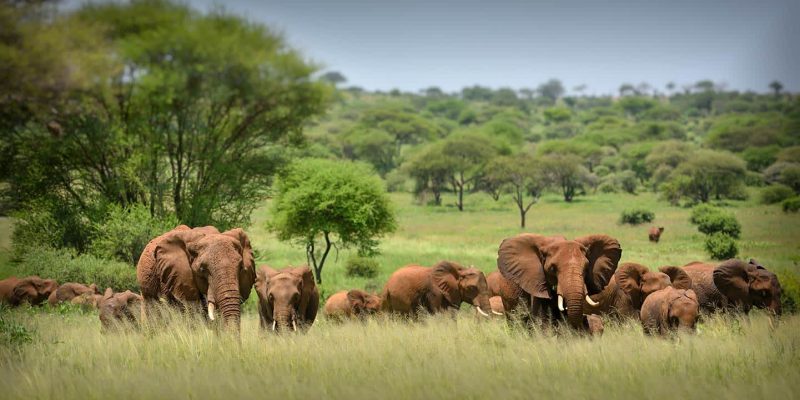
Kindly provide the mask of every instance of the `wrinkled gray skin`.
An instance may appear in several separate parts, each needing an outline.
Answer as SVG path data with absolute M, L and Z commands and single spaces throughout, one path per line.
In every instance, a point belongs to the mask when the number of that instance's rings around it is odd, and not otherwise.
M 753 258 L 746 262 L 732 258 L 717 265 L 698 262 L 694 262 L 684 266 L 683 270 L 692 278 L 692 288 L 696 292 L 701 308 L 708 312 L 737 309 L 748 313 L 752 307 L 762 308 L 776 315 L 780 315 L 782 311 L 781 304 L 782 289 L 776 275 L 765 268 Z
M 37 276 L 31 276 L 23 278 L 10 277 L 0 281 L 0 301 L 14 307 L 18 306 L 24 303 L 28 303 L 32 305 L 39 305 L 46 301 L 53 292 L 58 288 L 58 284 L 55 280 L 49 279 L 43 279 Z
M 641 321 L 646 333 L 653 334 L 665 335 L 673 331 L 682 331 L 688 333 L 694 333 L 699 315 L 699 305 L 697 296 L 693 290 L 676 289 L 672 287 L 667 287 L 651 294 L 644 302 L 640 315 Z
M 141 307 L 143 300 L 141 296 L 128 290 L 121 293 L 113 293 L 112 288 L 107 288 L 102 298 L 100 299 L 98 308 L 100 321 L 104 330 L 108 330 L 117 328 L 137 322 Z

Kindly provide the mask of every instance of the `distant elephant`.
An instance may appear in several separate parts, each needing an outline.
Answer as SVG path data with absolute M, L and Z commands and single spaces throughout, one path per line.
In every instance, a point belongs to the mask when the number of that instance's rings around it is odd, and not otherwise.
M 777 315 L 781 315 L 781 286 L 776 275 L 766 269 L 752 258 L 748 263 L 734 258 L 721 263 L 717 266 L 708 263 L 694 262 L 682 267 L 692 280 L 692 287 L 697 295 L 702 309 L 707 311 L 738 308 L 747 314 L 753 306 L 759 308 L 764 308 Z
M 86 285 L 78 283 L 69 282 L 61 285 L 49 296 L 48 303 L 53 306 L 63 302 L 71 302 L 75 299 L 83 296 L 91 300 L 91 295 L 100 294 L 99 290 L 95 284 Z M 84 300 L 80 300 L 77 302 L 81 302 Z
M 99 316 L 103 329 L 108 330 L 118 327 L 123 324 L 136 322 L 141 309 L 141 304 L 143 301 L 143 297 L 128 290 L 121 293 L 113 293 L 112 288 L 107 288 L 100 300 L 98 306 L 99 312 Z
M 653 293 L 645 299 L 640 315 L 641 321 L 646 333 L 664 335 L 671 331 L 677 330 L 687 332 L 694 332 L 699 315 L 699 305 L 697 295 L 693 290 L 679 289 L 670 286 Z
M 215 317 L 215 309 L 219 310 L 225 327 L 239 331 L 242 304 L 248 298 L 255 279 L 255 265 L 249 238 L 242 229 L 237 228 L 221 233 L 212 226 L 191 229 L 184 224 L 151 240 L 144 249 L 137 265 L 137 277 L 145 303 L 154 304 L 161 298 L 174 305 L 179 305 L 187 309 L 199 312 L 206 307 L 208 311 L 208 318 L 213 321 Z
M 379 296 L 356 289 L 348 291 L 341 291 L 336 293 L 329 297 L 324 306 L 324 313 L 328 319 L 339 320 L 350 318 L 359 318 L 374 314 L 380 311 L 381 307 L 381 300 Z
M 43 279 L 37 276 L 30 276 L 22 279 L 11 277 L 0 281 L 0 302 L 5 303 L 13 307 L 18 306 L 23 303 L 28 303 L 32 305 L 39 305 L 46 301 L 49 297 L 58 287 L 58 283 L 52 279 Z
M 594 302 L 588 297 L 602 291 L 610 281 L 616 269 L 622 253 L 619 242 L 610 236 L 602 235 L 589 235 L 571 240 L 561 237 L 549 237 L 536 234 L 524 233 L 507 239 L 502 242 L 498 251 L 497 266 L 503 277 L 519 286 L 523 292 L 520 298 L 525 302 L 531 318 L 540 322 L 548 321 L 552 318 L 562 318 L 566 313 L 566 321 L 575 329 L 586 329 L 586 319 L 583 312 L 583 301 Z
M 589 297 L 596 304 L 584 303 L 584 314 L 607 314 L 622 317 L 638 318 L 641 307 L 645 299 L 652 293 L 672 285 L 679 289 L 691 289 L 691 280 L 686 273 L 677 267 L 663 267 L 658 271 L 652 271 L 643 265 L 635 263 L 624 263 L 619 265 L 608 285 L 599 293 Z M 672 280 L 670 274 L 675 275 L 675 284 Z
M 519 302 L 519 298 L 522 294 L 522 289 L 515 283 L 507 279 L 505 279 L 499 271 L 492 271 L 486 278 L 490 293 L 490 296 L 498 296 L 502 301 L 503 310 L 510 311 L 515 309 Z
M 664 227 L 651 227 L 648 234 L 649 241 L 653 242 L 658 243 L 662 234 L 664 230 Z
M 259 301 L 258 305 L 261 328 L 277 332 L 285 330 L 304 331 L 311 327 L 316 317 L 319 306 L 319 292 L 316 286 L 311 270 L 305 266 L 275 270 L 267 266 L 262 266 L 258 269 L 255 286 Z
M 384 287 L 382 298 L 383 311 L 412 316 L 418 316 L 421 309 L 433 314 L 443 312 L 449 309 L 457 310 L 463 301 L 473 305 L 482 316 L 489 317 L 490 307 L 488 286 L 484 273 L 474 268 L 465 268 L 453 262 L 447 261 L 441 261 L 431 268 L 417 265 L 410 265 L 400 268 L 391 275 Z

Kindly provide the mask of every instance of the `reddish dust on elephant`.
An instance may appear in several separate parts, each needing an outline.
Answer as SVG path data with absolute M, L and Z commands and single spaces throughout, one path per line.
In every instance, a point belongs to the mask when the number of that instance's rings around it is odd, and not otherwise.
M 664 231 L 664 227 L 651 227 L 648 232 L 648 237 L 650 242 L 658 243 L 660 239 L 660 238 Z
M 290 331 L 305 331 L 310 328 L 314 321 L 319 307 L 319 292 L 317 288 L 310 268 L 306 266 L 285 268 L 280 270 L 276 270 L 268 266 L 262 266 L 258 268 L 255 286 L 259 300 L 258 305 L 261 328 L 275 332 Z
M 737 309 L 747 313 L 754 307 L 765 309 L 776 315 L 780 315 L 782 311 L 781 303 L 782 289 L 776 275 L 768 270 L 755 259 L 751 259 L 747 262 L 736 259 L 730 259 L 718 265 L 700 262 L 695 262 L 685 265 L 682 269 L 692 278 L 692 287 L 697 295 L 701 308 L 706 311 L 713 311 L 723 309 L 733 310 Z
M 677 289 L 671 286 L 652 293 L 644 302 L 641 309 L 640 319 L 646 333 L 664 335 L 674 331 L 681 331 L 693 334 L 696 330 L 696 324 L 699 317 L 699 305 L 696 293 L 690 289 Z
M 381 298 L 377 295 L 360 290 L 356 289 L 353 290 L 337 292 L 329 297 L 324 306 L 323 311 L 326 317 L 333 320 L 341 320 L 346 319 L 361 318 L 378 313 L 381 308 Z
M 60 303 L 68 302 L 87 306 L 96 307 L 98 303 L 100 292 L 95 284 L 86 285 L 72 282 L 61 284 L 49 297 L 48 302 L 52 307 Z
M 39 305 L 46 301 L 58 287 L 58 283 L 52 279 L 43 279 L 37 276 L 30 276 L 24 278 L 10 277 L 0 281 L 0 302 L 7 304 L 13 307 L 26 303 L 33 305 Z
M 128 290 L 120 293 L 114 293 L 111 288 L 107 288 L 105 292 L 100 299 L 98 307 L 99 311 L 99 319 L 104 330 L 108 330 L 125 327 L 131 327 L 136 322 L 141 311 L 142 296 Z

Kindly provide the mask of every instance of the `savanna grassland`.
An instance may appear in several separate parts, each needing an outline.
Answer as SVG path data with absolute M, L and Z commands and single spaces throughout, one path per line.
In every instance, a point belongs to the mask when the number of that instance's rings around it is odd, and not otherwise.
M 800 387 L 800 317 L 787 314 L 775 325 L 761 312 L 738 318 L 727 316 L 707 318 L 699 326 L 697 335 L 669 340 L 646 337 L 637 322 L 608 323 L 603 337 L 587 339 L 568 332 L 528 332 L 497 321 L 478 321 L 465 306 L 456 321 L 436 317 L 419 324 L 381 319 L 336 325 L 320 317 L 307 334 L 281 337 L 260 334 L 252 296 L 242 322 L 240 342 L 179 316 L 155 328 L 141 332 L 102 334 L 96 314 L 69 309 L 25 308 L 3 312 L 3 319 L 31 329 L 31 342 L 0 346 L 0 390 L 5 398 L 243 398 L 254 397 L 277 398 L 555 398 L 792 398 Z M 374 280 L 346 277 L 343 266 L 347 253 L 334 257 L 324 271 L 323 296 L 347 287 L 378 288 L 393 270 L 407 263 L 431 264 L 440 259 L 450 259 L 492 271 L 499 241 L 518 232 L 517 216 L 507 197 L 495 202 L 483 194 L 467 197 L 467 211 L 414 205 L 409 194 L 391 195 L 398 214 L 398 231 L 381 242 L 380 273 Z M 570 205 L 548 195 L 532 209 L 526 231 L 569 236 L 604 232 L 619 238 L 623 248 L 622 261 L 637 261 L 653 267 L 706 259 L 700 235 L 688 221 L 689 209 L 668 206 L 648 192 L 637 196 L 613 194 L 581 197 Z M 777 206 L 761 206 L 751 202 L 731 202 L 730 207 L 742 224 L 741 257 L 756 257 L 775 272 L 797 271 L 800 216 L 783 214 Z M 277 242 L 266 232 L 267 207 L 258 209 L 249 231 L 260 263 L 276 266 L 304 263 L 304 250 Z M 660 244 L 648 243 L 645 226 L 634 227 L 617 225 L 621 209 L 642 205 L 656 212 L 655 224 L 667 227 Z

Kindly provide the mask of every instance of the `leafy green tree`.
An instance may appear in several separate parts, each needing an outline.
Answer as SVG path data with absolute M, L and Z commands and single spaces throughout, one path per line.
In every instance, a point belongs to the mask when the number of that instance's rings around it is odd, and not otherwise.
M 556 123 L 565 122 L 570 120 L 572 116 L 572 112 L 569 108 L 565 107 L 551 107 L 544 110 L 543 113 L 546 123 Z
M 776 98 L 780 96 L 780 92 L 781 92 L 783 88 L 783 84 L 777 80 L 773 81 L 769 84 L 770 89 L 772 89 Z
M 337 71 L 329 71 L 320 76 L 320 80 L 333 84 L 334 86 L 338 86 L 347 82 L 347 78 L 341 73 Z
M 377 252 L 378 238 L 396 230 L 396 218 L 382 181 L 369 167 L 357 163 L 318 159 L 307 159 L 294 162 L 279 180 L 271 209 L 272 219 L 268 227 L 283 241 L 294 241 L 304 246 L 309 263 L 313 266 L 317 283 L 322 283 L 322 270 L 332 247 L 336 245 L 337 249 L 356 248 L 360 256 L 370 256 Z
M 431 121 L 420 116 L 412 110 L 392 105 L 384 105 L 367 111 L 360 119 L 359 124 L 364 127 L 383 131 L 393 136 L 397 153 L 400 154 L 402 145 L 413 145 L 432 140 L 444 134 L 443 129 Z
M 777 156 L 780 150 L 780 147 L 776 145 L 769 145 L 771 146 L 755 147 L 749 147 L 742 152 L 741 156 L 747 163 L 748 169 L 752 171 L 762 171 L 777 160 Z
M 672 178 L 680 177 L 689 178 L 683 180 L 684 184 L 680 189 L 683 195 L 695 201 L 706 203 L 713 197 L 717 199 L 728 198 L 737 198 L 741 196 L 746 170 L 744 161 L 730 153 L 711 150 L 698 150 L 689 160 L 679 165 L 671 174 Z
M 461 90 L 461 96 L 464 100 L 473 101 L 490 101 L 493 96 L 493 92 L 491 88 L 476 85 L 471 87 L 466 87 Z
M 561 97 L 565 93 L 565 89 L 563 85 L 560 80 L 556 79 L 551 79 L 539 85 L 536 90 L 539 95 L 553 103 Z
M 545 187 L 546 182 L 541 170 L 533 157 L 525 153 L 512 156 L 502 156 L 494 158 L 487 164 L 483 178 L 486 183 L 484 187 L 496 200 L 501 191 L 509 191 L 519 212 L 521 229 L 526 227 L 526 216 L 531 207 L 538 201 Z
M 549 154 L 540 158 L 540 164 L 543 176 L 548 185 L 556 188 L 560 190 L 566 202 L 571 202 L 574 198 L 584 187 L 592 182 L 593 177 L 589 171 L 583 166 L 579 157 L 571 154 Z
M 677 141 L 666 141 L 654 146 L 644 160 L 648 172 L 654 181 L 654 185 L 657 186 L 668 179 L 673 170 L 683 163 L 694 157 L 694 147 L 688 143 Z
M 786 144 L 789 140 L 786 134 L 788 127 L 788 122 L 786 118 L 776 113 L 764 113 L 760 114 L 747 114 L 743 115 L 735 114 L 725 115 L 715 118 L 708 132 L 706 142 L 712 147 L 737 152 L 743 151 L 749 147 L 759 147 Z
M 452 172 L 450 180 L 457 197 L 456 205 L 460 211 L 463 211 L 463 194 L 467 185 L 475 183 L 480 176 L 482 168 L 495 153 L 492 143 L 486 138 L 480 135 L 468 134 L 450 137 L 445 140 L 441 148 L 441 157 L 450 163 Z
M 649 98 L 638 96 L 626 96 L 621 98 L 617 101 L 616 106 L 623 110 L 628 116 L 637 117 L 641 114 L 655 107 L 658 103 L 654 100 Z
M 381 175 L 385 175 L 396 166 L 396 160 L 399 154 L 395 145 L 395 138 L 388 133 L 380 130 L 359 127 L 345 135 L 343 153 L 349 158 L 356 160 L 362 160 L 371 163 Z
M 442 204 L 441 199 L 442 193 L 447 190 L 447 186 L 453 174 L 453 163 L 447 157 L 443 157 L 443 142 L 437 142 L 429 145 L 411 157 L 403 166 L 404 171 L 415 181 L 414 195 L 419 198 L 423 198 L 426 192 L 430 192 L 434 197 L 434 204 L 438 206 Z
M 575 139 L 571 140 L 552 140 L 541 144 L 537 149 L 538 154 L 543 155 L 555 154 L 566 155 L 575 155 L 581 160 L 581 164 L 585 165 L 591 173 L 595 166 L 600 164 L 606 154 L 601 147 L 593 143 Z

